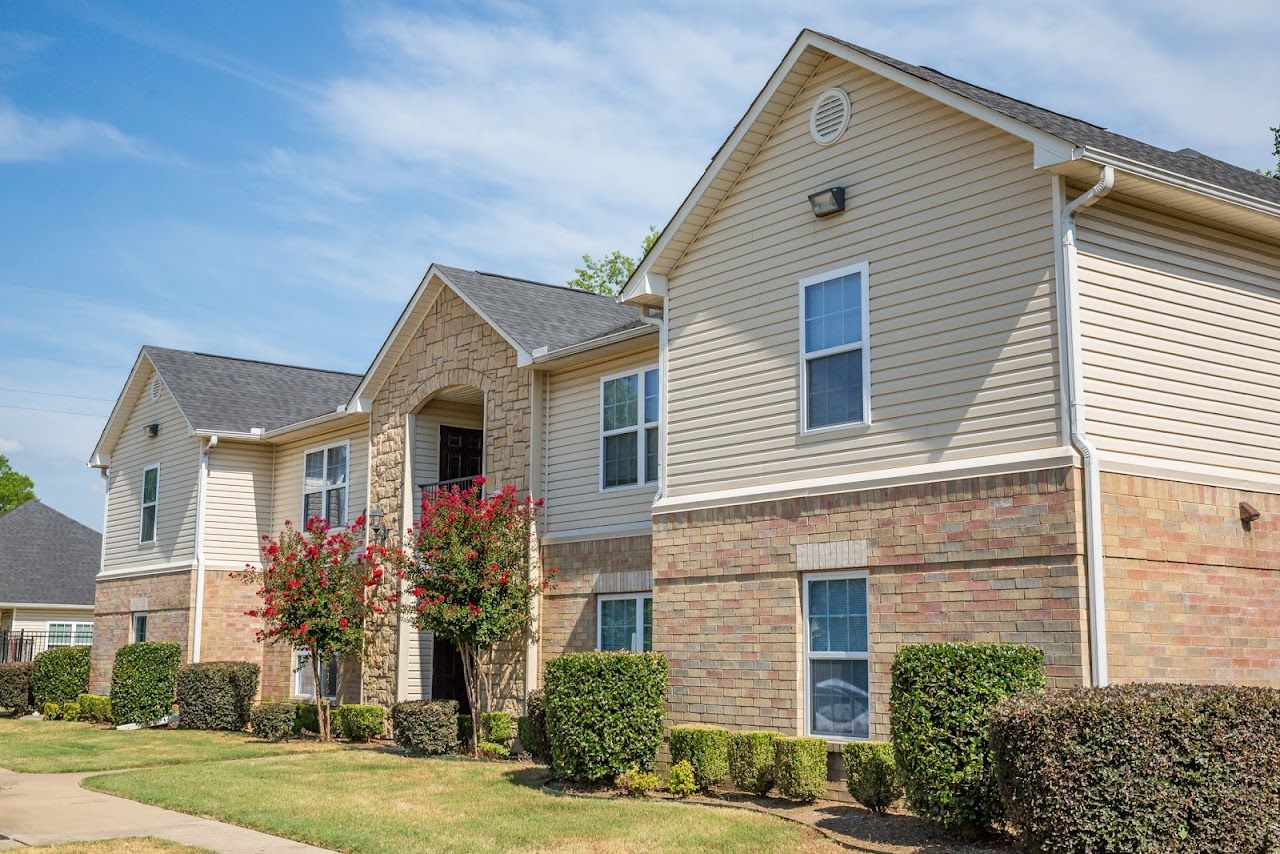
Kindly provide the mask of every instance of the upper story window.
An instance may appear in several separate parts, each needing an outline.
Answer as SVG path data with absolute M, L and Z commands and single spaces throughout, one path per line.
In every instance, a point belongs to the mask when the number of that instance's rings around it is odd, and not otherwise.
M 603 489 L 657 482 L 658 476 L 659 442 L 659 376 L 656 367 L 607 378 L 602 381 L 601 456 L 601 485 Z
M 866 423 L 869 419 L 869 365 L 867 297 L 868 289 L 868 265 L 864 263 L 801 280 L 801 348 L 803 399 L 803 429 L 807 431 L 843 425 Z
M 348 472 L 348 445 L 345 443 L 308 452 L 305 456 L 302 515 L 304 524 L 317 517 L 325 519 L 332 528 L 342 527 L 346 521 Z
M 156 538 L 157 522 L 159 465 L 150 465 L 143 470 L 143 481 L 139 543 L 145 543 L 154 542 Z

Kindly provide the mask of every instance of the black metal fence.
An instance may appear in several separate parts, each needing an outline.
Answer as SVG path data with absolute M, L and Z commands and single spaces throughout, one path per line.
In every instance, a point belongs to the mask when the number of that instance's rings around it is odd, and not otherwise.
M 31 661 L 38 654 L 51 647 L 79 645 L 86 646 L 91 644 L 91 635 L 86 637 L 83 631 L 74 633 L 70 631 L 60 632 L 21 630 L 0 630 L 0 663 Z

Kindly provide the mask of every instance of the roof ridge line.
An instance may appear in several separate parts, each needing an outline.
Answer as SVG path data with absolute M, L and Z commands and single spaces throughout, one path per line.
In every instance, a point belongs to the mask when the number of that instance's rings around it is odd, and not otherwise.
M 201 351 L 162 347 L 157 345 L 144 345 L 144 350 L 156 350 L 167 351 L 218 359 L 294 369 L 357 377 L 363 376 L 363 373 L 343 371 L 258 359 L 211 353 Z
M 496 278 L 525 283 L 547 288 L 551 288 L 561 292 L 576 293 L 613 301 L 613 297 L 585 290 L 568 285 L 560 285 L 509 275 L 478 270 L 470 270 L 476 274 Z

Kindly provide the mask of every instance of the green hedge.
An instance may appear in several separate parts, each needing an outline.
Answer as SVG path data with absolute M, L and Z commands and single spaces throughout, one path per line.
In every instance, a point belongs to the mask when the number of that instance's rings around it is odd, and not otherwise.
M 270 702 L 254 705 L 250 712 L 250 723 L 252 731 L 258 738 L 269 741 L 283 741 L 293 735 L 296 727 L 297 706 L 290 702 Z
M 481 713 L 480 722 L 485 741 L 506 746 L 510 745 L 515 737 L 515 725 L 514 718 L 510 713 L 502 711 Z
M 60 704 L 50 701 L 46 701 L 41 705 L 40 710 L 42 717 L 48 720 L 57 720 L 61 718 L 61 708 Z
M 730 779 L 737 788 L 763 796 L 772 789 L 775 781 L 774 763 L 776 734 L 769 732 L 732 732 L 729 736 L 727 755 Z
M 88 691 L 90 664 L 90 646 L 68 646 L 48 649 L 34 656 L 31 674 L 31 688 L 36 705 L 43 705 L 46 701 L 61 704 L 74 702 L 79 695 Z
M 296 707 L 296 723 L 295 732 L 307 731 L 315 734 L 319 734 L 319 713 L 314 702 L 295 702 Z M 331 705 L 330 709 L 331 721 L 340 706 Z
M 228 661 L 192 663 L 178 668 L 176 680 L 176 699 L 180 715 L 179 727 L 186 729 L 243 731 L 248 725 L 259 679 L 260 666 L 249 662 Z
M 15 715 L 27 714 L 35 707 L 31 689 L 31 679 L 32 665 L 29 661 L 19 663 L 0 663 L 0 708 L 10 709 Z
M 68 721 L 77 721 L 81 720 L 81 713 L 79 705 L 75 700 L 62 705 L 61 710 L 62 719 Z
M 545 692 L 541 689 L 535 689 L 529 693 L 526 702 L 526 715 L 517 719 L 518 738 L 521 745 L 536 761 L 548 761 L 550 756 L 550 746 L 547 734 L 546 725 Z
M 382 706 L 374 704 L 346 704 L 338 707 L 333 713 L 333 721 L 334 729 L 348 739 L 366 742 L 382 736 L 385 728 L 386 712 Z
M 993 705 L 1006 696 L 1044 688 L 1044 656 L 1040 649 L 1019 644 L 946 643 L 903 646 L 897 653 L 893 662 L 890 712 L 895 761 L 909 807 L 918 814 L 939 822 L 949 832 L 968 834 L 983 832 L 1001 817 L 1003 811 L 994 778 L 987 722 Z
M 892 744 L 877 742 L 850 742 L 843 746 L 842 753 L 847 789 L 852 797 L 860 804 L 873 812 L 882 813 L 903 795 L 902 787 L 897 778 Z
M 553 771 L 561 777 L 583 781 L 611 780 L 631 767 L 643 771 L 652 770 L 662 740 L 668 672 L 667 660 L 653 653 L 595 652 L 563 655 L 548 661 L 545 671 L 547 725 Z
M 174 702 L 176 677 L 182 654 L 181 649 L 177 643 L 143 642 L 121 647 L 116 653 L 112 676 L 111 701 L 116 724 L 147 724 L 171 714 Z
M 810 802 L 822 796 L 826 792 L 827 770 L 827 743 L 821 738 L 777 736 L 774 740 L 774 765 L 777 788 L 784 797 L 803 802 Z
M 997 706 L 990 721 L 996 776 L 1009 820 L 1031 851 L 1076 852 L 1099 851 L 1280 852 L 1280 689 L 1181 685 L 1125 685 L 1099 689 L 1074 689 L 1007 699 Z
M 111 707 L 110 698 L 106 696 L 83 693 L 76 699 L 80 709 L 81 720 L 99 723 L 113 723 L 113 719 Z
M 705 791 L 716 785 L 722 784 L 728 777 L 729 771 L 728 756 L 729 730 L 722 728 L 700 725 L 680 725 L 671 728 L 669 746 L 672 763 L 688 760 L 693 769 L 696 783 L 699 789 Z
M 449 753 L 456 750 L 459 744 L 457 702 L 453 700 L 437 700 L 433 701 L 407 701 L 394 704 L 391 709 L 392 734 L 396 743 L 408 751 L 432 755 Z

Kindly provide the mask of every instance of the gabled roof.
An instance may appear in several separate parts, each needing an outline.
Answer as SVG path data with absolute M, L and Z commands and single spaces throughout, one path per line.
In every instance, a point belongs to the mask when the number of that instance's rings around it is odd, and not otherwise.
M 698 181 L 637 268 L 619 296 L 620 301 L 653 304 L 665 297 L 665 276 L 748 165 L 821 61 L 834 55 L 1032 142 L 1036 168 L 1053 167 L 1075 160 L 1092 161 L 1269 215 L 1280 216 L 1280 182 L 1189 149 L 1170 151 L 1109 131 L 1099 126 L 980 87 L 926 67 L 917 66 L 825 34 L 804 29 Z
M 516 352 L 519 365 L 529 365 L 543 354 L 579 347 L 632 332 L 639 334 L 653 331 L 638 308 L 619 304 L 615 299 L 567 287 L 489 273 L 433 264 L 424 276 L 350 400 L 348 409 L 361 410 L 378 388 L 443 288 L 448 288 L 490 325 Z
M 100 565 L 102 537 L 99 533 L 36 500 L 30 500 L 0 517 L 0 603 L 84 606 L 94 605 L 94 581 Z

